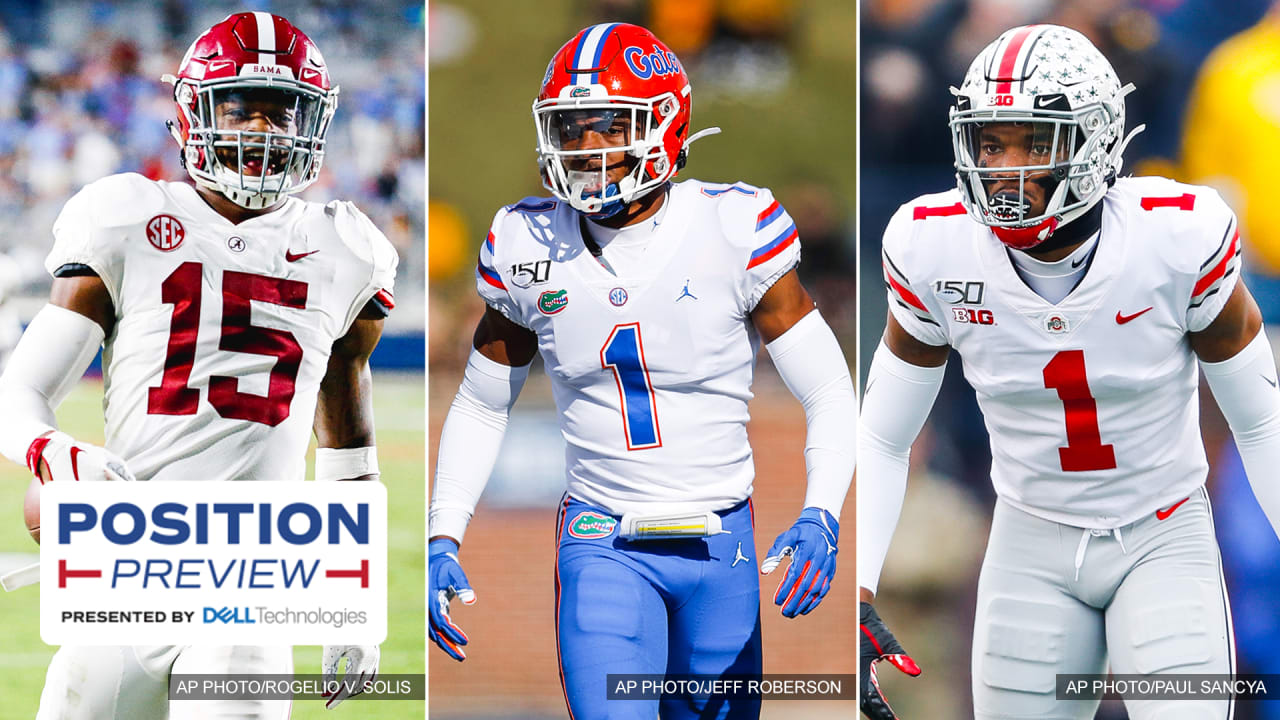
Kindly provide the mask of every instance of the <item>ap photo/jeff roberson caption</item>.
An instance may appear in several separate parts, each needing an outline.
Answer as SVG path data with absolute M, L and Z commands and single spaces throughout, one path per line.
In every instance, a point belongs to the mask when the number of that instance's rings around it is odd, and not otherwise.
M 693 717 L 849 717 L 856 695 L 851 485 L 857 403 L 851 379 L 854 356 L 854 4 L 577 3 L 559 1 L 433 4 L 430 31 L 430 438 L 433 473 L 429 517 L 430 711 L 432 718 Z

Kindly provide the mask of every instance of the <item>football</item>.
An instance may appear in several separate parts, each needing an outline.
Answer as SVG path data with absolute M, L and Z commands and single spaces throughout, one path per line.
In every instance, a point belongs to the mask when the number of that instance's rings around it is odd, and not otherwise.
M 40 541 L 40 499 L 42 484 L 39 478 L 33 477 L 25 495 L 23 506 L 24 521 L 29 532 L 38 545 Z

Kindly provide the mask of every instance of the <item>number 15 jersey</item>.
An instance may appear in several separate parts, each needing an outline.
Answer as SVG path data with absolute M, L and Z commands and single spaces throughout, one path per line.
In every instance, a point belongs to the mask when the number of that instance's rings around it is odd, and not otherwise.
M 348 203 L 318 204 L 290 198 L 277 210 L 234 224 L 208 206 L 190 184 L 152 181 L 137 174 L 121 174 L 93 182 L 68 201 L 54 226 L 55 244 L 45 263 L 50 273 L 65 274 L 86 267 L 103 280 L 116 310 L 115 328 L 104 344 L 103 362 L 106 447 L 122 457 L 139 480 L 301 480 L 321 382 L 333 346 L 371 299 L 389 311 L 397 257 L 390 244 L 365 216 Z
M 620 278 L 604 268 L 583 246 L 581 215 L 562 202 L 533 197 L 499 211 L 480 252 L 476 285 L 485 301 L 512 321 L 534 332 L 551 382 L 565 442 L 569 494 L 613 513 L 719 510 L 749 497 L 755 472 L 746 430 L 755 358 L 759 342 L 749 314 L 773 283 L 800 261 L 797 227 L 768 190 L 743 184 L 713 185 L 692 180 L 672 185 L 662 219 L 649 238 L 639 270 Z
M 965 377 L 975 390 L 991 441 L 993 483 L 998 494 L 1015 507 L 1053 521 L 1079 527 L 1117 528 L 1187 496 L 1204 482 L 1207 466 L 1198 423 L 1198 369 L 1186 334 L 1206 329 L 1225 305 L 1240 275 L 1240 241 L 1234 215 L 1213 190 L 1152 177 L 1120 179 L 1104 198 L 1100 236 L 1085 275 L 1067 297 L 1055 305 L 1035 294 L 1018 275 L 1004 245 L 984 226 L 967 217 L 957 191 L 924 196 L 902 207 L 891 220 L 884 237 L 883 264 L 891 311 L 903 329 L 925 344 L 953 346 L 962 358 Z

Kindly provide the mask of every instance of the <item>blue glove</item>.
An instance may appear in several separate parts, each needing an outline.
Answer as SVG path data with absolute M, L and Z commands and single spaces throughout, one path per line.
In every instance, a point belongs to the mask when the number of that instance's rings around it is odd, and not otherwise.
M 817 607 L 828 591 L 835 573 L 839 524 L 828 511 L 815 507 L 808 507 L 803 510 L 799 518 L 790 529 L 778 536 L 762 562 L 761 573 L 767 576 L 779 565 L 784 557 L 791 556 L 790 564 L 774 596 L 775 605 L 781 606 L 783 615 L 790 618 L 800 614 L 807 614 Z
M 428 547 L 429 607 L 429 638 L 455 660 L 464 661 L 466 656 L 461 647 L 469 642 L 466 634 L 451 621 L 449 614 L 449 602 L 457 596 L 465 605 L 475 604 L 476 598 L 467 578 L 460 565 L 457 557 L 458 545 L 453 539 L 441 538 L 430 542 Z

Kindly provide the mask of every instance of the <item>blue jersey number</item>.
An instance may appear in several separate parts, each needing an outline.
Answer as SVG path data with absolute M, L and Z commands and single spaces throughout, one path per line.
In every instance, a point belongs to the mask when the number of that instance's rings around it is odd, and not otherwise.
M 661 447 L 661 440 L 656 413 L 655 396 L 644 357 L 639 323 L 629 323 L 615 326 L 600 351 L 601 367 L 613 371 L 621 399 L 624 430 L 628 450 L 636 450 Z

